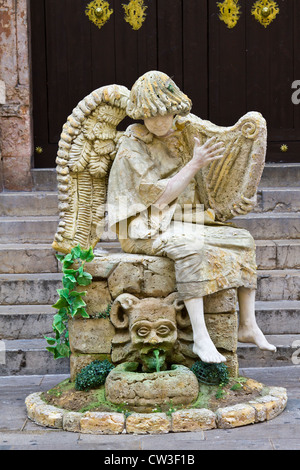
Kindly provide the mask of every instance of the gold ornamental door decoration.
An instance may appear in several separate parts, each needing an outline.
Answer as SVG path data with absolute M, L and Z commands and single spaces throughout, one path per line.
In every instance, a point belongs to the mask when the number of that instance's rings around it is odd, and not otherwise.
M 231 29 L 235 27 L 240 17 L 240 5 L 238 5 L 238 0 L 226 0 L 222 3 L 217 3 L 218 6 L 220 11 L 219 18 L 222 21 L 227 25 L 227 27 Z
M 109 19 L 113 12 L 113 9 L 111 9 L 109 4 L 107 1 L 103 0 L 94 0 L 87 5 L 85 13 L 94 24 L 100 29 Z
M 259 0 L 257 1 L 256 1 L 252 8 L 251 14 L 255 17 L 255 19 L 266 28 L 276 17 L 279 12 L 279 8 L 277 3 L 275 1 L 271 0 Z
M 113 9 L 110 8 L 110 4 L 104 0 L 94 0 L 87 5 L 85 13 L 89 18 L 99 29 L 108 21 L 110 17 L 113 13 Z M 145 5 L 143 0 L 132 0 L 127 4 L 122 4 L 125 11 L 125 15 L 124 19 L 131 25 L 133 30 L 139 30 L 145 20 L 146 16 L 145 10 L 149 7 L 145 6 Z
M 132 27 L 133 30 L 139 30 L 145 20 L 146 16 L 145 12 L 147 8 L 148 7 L 144 5 L 144 0 L 131 0 L 128 5 L 123 4 L 123 7 L 125 11 L 125 21 L 129 23 Z

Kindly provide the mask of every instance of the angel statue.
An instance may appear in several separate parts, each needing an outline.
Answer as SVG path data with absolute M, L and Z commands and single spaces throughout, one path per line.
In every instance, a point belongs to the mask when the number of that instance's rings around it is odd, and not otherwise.
M 192 102 L 177 86 L 169 76 L 159 71 L 150 71 L 138 79 L 130 92 L 123 86 L 113 85 L 100 88 L 80 102 L 64 126 L 59 145 L 57 166 L 60 207 L 60 222 L 53 246 L 55 250 L 67 253 L 79 242 L 83 247 L 94 246 L 101 240 L 107 208 L 110 229 L 117 233 L 123 252 L 167 257 L 174 260 L 178 296 L 184 303 L 191 321 L 194 342 L 193 351 L 203 361 L 209 363 L 226 362 L 225 357 L 217 351 L 208 333 L 204 318 L 203 297 L 224 289 L 237 288 L 239 305 L 239 342 L 255 343 L 261 349 L 275 351 L 275 347 L 268 342 L 256 323 L 255 314 L 255 296 L 257 284 L 255 242 L 247 230 L 238 228 L 227 221 L 238 215 L 250 212 L 253 208 L 265 161 L 267 132 L 265 119 L 258 112 L 249 112 L 231 127 L 220 127 L 191 114 Z M 126 116 L 142 122 L 130 125 L 125 132 L 117 132 L 117 126 Z

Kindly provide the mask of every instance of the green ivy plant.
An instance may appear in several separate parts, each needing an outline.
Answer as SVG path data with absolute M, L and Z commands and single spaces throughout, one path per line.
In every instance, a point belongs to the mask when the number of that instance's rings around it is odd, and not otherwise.
M 52 307 L 58 310 L 53 319 L 53 330 L 55 334 L 55 338 L 45 336 L 49 347 L 45 348 L 54 355 L 54 359 L 64 358 L 70 356 L 70 349 L 68 327 L 68 321 L 70 317 L 73 318 L 79 315 L 85 318 L 90 318 L 85 308 L 86 304 L 83 298 L 86 294 L 86 291 L 80 292 L 76 290 L 77 286 L 88 286 L 92 281 L 92 275 L 84 271 L 85 263 L 90 262 L 94 259 L 93 249 L 83 250 L 79 244 L 71 250 L 71 253 L 64 255 L 57 254 L 56 257 L 62 264 L 63 280 L 62 278 L 63 289 L 58 289 L 59 299 Z

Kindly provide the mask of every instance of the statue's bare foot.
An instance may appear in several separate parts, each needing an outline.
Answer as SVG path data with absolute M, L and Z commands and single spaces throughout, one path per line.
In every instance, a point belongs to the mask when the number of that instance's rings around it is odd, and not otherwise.
M 240 326 L 239 328 L 238 337 L 238 341 L 244 343 L 252 343 L 257 345 L 260 349 L 274 352 L 278 349 L 273 345 L 269 343 L 260 329 L 257 325 L 255 325 L 251 327 L 247 326 Z
M 221 363 L 226 362 L 226 358 L 221 354 L 218 352 L 210 338 L 209 337 L 207 338 L 201 338 L 201 340 L 194 342 L 193 351 L 196 355 L 198 355 L 201 360 L 206 363 Z

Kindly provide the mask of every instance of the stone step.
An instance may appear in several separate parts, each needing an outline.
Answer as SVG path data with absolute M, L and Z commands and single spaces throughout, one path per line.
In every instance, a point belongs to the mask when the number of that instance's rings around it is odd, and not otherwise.
M 18 274 L 27 273 L 53 273 L 58 272 L 58 262 L 53 249 L 50 244 L 2 244 L 0 247 L 0 257 L 1 261 L 0 268 L 0 274 L 8 273 L 11 274 L 20 273 Z
M 58 220 L 58 216 L 26 216 L 22 217 L 0 217 L 0 244 L 13 243 L 52 243 L 57 229 Z
M 55 273 L 60 271 L 60 265 L 56 259 L 54 251 L 50 244 L 4 244 L 0 245 L 0 257 L 1 261 L 0 268 L 0 274 L 33 273 Z M 258 269 L 293 269 L 300 268 L 300 240 L 256 240 L 256 256 Z M 102 242 L 97 245 L 97 250 L 101 249 L 109 253 L 114 253 L 123 252 L 119 242 Z
M 34 191 L 32 192 L 6 192 L 0 193 L 0 216 L 14 217 L 17 216 L 58 216 L 58 199 L 57 192 Z
M 265 335 L 271 335 L 300 334 L 300 301 L 294 301 L 279 300 L 275 301 L 256 301 L 256 315 L 257 323 Z
M 253 367 L 268 367 L 291 366 L 299 364 L 300 358 L 300 335 L 294 334 L 289 335 L 266 335 L 266 337 L 269 342 L 277 347 L 277 351 L 275 353 L 261 350 L 254 345 L 245 343 L 238 343 L 238 360 L 240 368 Z
M 300 176 L 300 163 L 266 163 L 263 173 L 260 186 L 263 187 L 280 187 L 284 186 L 289 187 L 295 187 L 299 186 Z M 56 168 L 49 168 L 47 169 L 33 169 L 32 172 L 34 189 L 37 191 L 55 191 L 57 187 Z
M 54 304 L 58 296 L 57 290 L 62 288 L 62 273 L 40 273 L 38 274 L 0 274 L 0 296 L 2 305 L 33 305 Z M 300 270 L 258 270 L 258 285 L 256 299 L 262 301 L 291 300 L 300 300 Z
M 0 305 L 0 339 L 12 340 L 23 339 L 40 339 L 44 337 L 44 335 L 53 335 L 52 323 L 56 310 L 50 305 L 10 305 L 6 306 Z
M 238 227 L 248 229 L 253 237 L 258 240 L 295 239 L 300 239 L 300 217 L 299 213 L 293 212 L 291 213 L 252 213 L 245 216 L 236 217 L 233 222 Z M 57 228 L 58 220 L 57 216 L 43 216 L 35 217 L 31 216 L 25 217 L 0 217 L 0 244 L 13 243 L 52 243 Z M 104 233 L 103 240 L 109 241 Z
M 0 274 L 19 274 L 50 273 L 55 273 L 60 272 L 60 263 L 56 260 L 55 252 L 50 244 L 20 244 L 0 244 L 0 257 L 1 261 L 0 266 Z M 122 250 L 119 242 L 111 242 L 105 243 L 103 242 L 96 247 L 109 253 L 121 252 Z
M 260 187 L 295 187 L 299 187 L 300 175 L 300 163 L 267 163 L 265 166 L 262 177 Z
M 6 306 L 2 305 L 0 308 L 0 339 L 10 340 L 25 339 L 42 339 L 44 335 L 53 336 L 52 326 L 53 317 L 57 311 L 50 305 L 10 305 Z M 256 316 L 258 324 L 264 333 L 269 335 L 280 334 L 300 334 L 300 301 L 282 301 L 264 302 L 258 301 L 256 304 Z
M 293 188 L 285 187 L 283 188 L 264 188 L 259 190 L 257 196 L 258 202 L 255 208 L 254 212 L 296 212 L 300 211 L 300 188 Z
M 31 192 L 6 192 L 0 193 L 0 216 L 16 217 L 20 217 L 26 214 L 26 216 L 53 216 L 58 215 L 58 197 L 56 191 L 35 191 Z M 280 187 L 278 188 L 262 188 L 258 190 L 258 202 L 254 212 L 295 212 L 300 211 L 300 188 L 292 187 Z
M 57 188 L 57 178 L 56 169 L 54 168 L 46 169 L 34 169 L 30 172 L 32 172 L 33 186 L 36 191 L 55 191 Z
M 54 304 L 58 296 L 57 289 L 62 288 L 62 273 L 40 273 L 36 274 L 0 274 L 0 296 L 2 305 L 50 305 Z
M 286 269 L 284 270 L 259 270 L 258 275 L 257 300 L 266 301 L 289 300 L 300 300 L 300 270 L 290 270 Z
M 275 269 L 295 269 L 300 268 L 300 240 L 283 240 L 256 240 L 256 256 L 258 269 L 264 270 Z
M 45 349 L 47 345 L 46 340 L 33 339 L 29 340 L 9 340 L 1 341 L 2 350 L 0 358 L 4 358 L 4 364 L 0 364 L 0 376 L 27 375 L 69 374 L 69 359 L 64 359 L 54 360 L 52 355 Z M 290 366 L 297 364 L 296 360 L 300 358 L 300 335 L 267 335 L 268 342 L 277 345 L 277 352 L 273 353 L 259 350 L 255 345 L 245 344 L 239 343 L 238 350 L 239 364 L 240 368 L 257 367 L 267 367 Z
M 47 344 L 44 339 L 26 339 L 24 340 L 8 340 L 2 341 L 2 358 L 4 354 L 4 364 L 0 364 L 0 376 L 19 375 L 38 375 L 69 374 L 69 358 L 54 360 L 53 355 L 46 350 Z M 3 355 L 3 342 L 5 350 Z
M 264 213 L 251 213 L 245 216 L 236 217 L 232 220 L 233 224 L 240 228 L 244 228 L 250 232 L 255 240 L 270 240 L 283 239 L 287 240 L 292 239 L 300 239 L 300 215 L 296 212 L 290 212 L 278 213 L 274 212 L 268 213 L 262 212 Z

